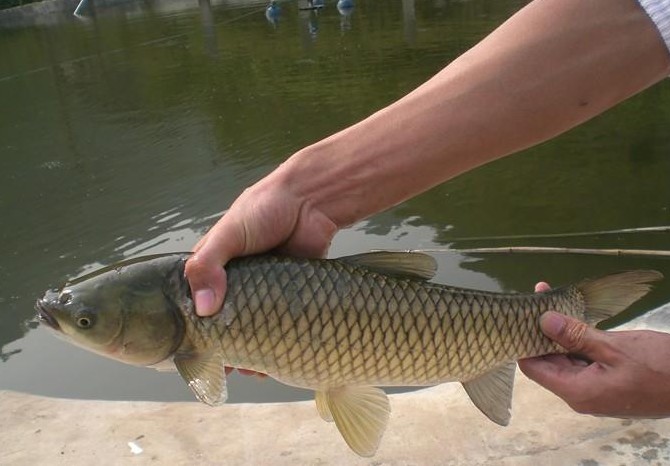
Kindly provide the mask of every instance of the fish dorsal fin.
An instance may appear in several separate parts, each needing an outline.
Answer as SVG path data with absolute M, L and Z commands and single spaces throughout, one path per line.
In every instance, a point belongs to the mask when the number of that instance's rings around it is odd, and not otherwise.
M 225 369 L 224 361 L 222 355 L 218 352 L 212 352 L 201 355 L 197 355 L 189 353 L 182 353 L 175 355 L 174 360 L 175 365 L 179 373 L 186 382 L 195 395 L 198 400 L 210 406 L 216 406 L 225 402 L 227 398 L 227 393 Z
M 375 387 L 342 387 L 317 394 L 317 407 L 322 418 L 327 419 L 330 414 L 342 436 L 351 449 L 360 456 L 370 457 L 376 452 L 388 422 L 390 411 L 389 401 L 383 390 Z
M 383 274 L 397 276 L 415 278 L 426 280 L 433 278 L 437 269 L 437 264 L 434 258 L 429 255 L 417 252 L 403 252 L 379 251 L 341 257 L 337 259 L 353 265 L 364 267 Z
M 315 399 L 317 410 L 320 416 L 324 421 L 329 422 L 333 422 L 334 420 L 330 411 L 328 404 L 328 398 L 326 392 L 320 391 L 316 391 L 315 395 Z
M 508 425 L 511 415 L 511 408 L 514 379 L 517 364 L 513 362 L 499 367 L 476 378 L 463 383 L 464 388 L 474 404 L 492 421 L 502 426 Z

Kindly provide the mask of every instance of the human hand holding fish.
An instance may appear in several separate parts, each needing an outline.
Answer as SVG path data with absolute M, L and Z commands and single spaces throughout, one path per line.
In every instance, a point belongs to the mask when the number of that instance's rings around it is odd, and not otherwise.
M 276 172 L 272 178 L 268 177 L 243 192 L 220 219 L 193 248 L 193 254 L 186 263 L 185 274 L 189 282 L 197 314 L 203 317 L 211 316 L 221 309 L 227 287 L 225 264 L 234 257 L 247 256 L 272 250 L 297 257 L 309 257 L 316 258 L 325 256 L 333 236 L 339 228 L 327 215 L 310 203 L 299 197 Z
M 637 2 L 600 0 L 591 2 L 549 0 L 531 2 L 500 27 L 415 90 L 363 120 L 295 153 L 277 169 L 244 193 L 209 233 L 198 243 L 186 269 L 199 316 L 212 316 L 222 306 L 226 287 L 226 272 L 221 269 L 231 258 L 278 249 L 298 257 L 323 257 L 336 230 L 394 206 L 417 194 L 479 166 L 547 140 L 599 114 L 623 100 L 668 76 L 670 65 L 668 51 L 653 22 Z M 515 92 L 499 92 L 504 88 Z
M 634 331 L 602 331 L 592 327 L 579 320 L 553 312 L 549 312 L 541 317 L 540 323 L 544 334 L 566 349 L 569 354 L 554 354 L 519 360 L 518 365 L 525 375 L 563 399 L 573 409 L 579 413 L 615 417 L 665 417 L 670 415 L 670 364 L 670 334 L 646 330 Z M 541 282 L 534 287 L 536 292 L 547 292 L 550 288 L 548 284 Z
M 204 317 L 212 316 L 221 309 L 227 288 L 227 276 L 223 266 L 232 258 L 274 250 L 298 257 L 324 257 L 337 228 L 331 220 L 311 203 L 303 202 L 284 182 L 273 181 L 282 177 L 275 177 L 262 181 L 243 192 L 220 219 L 194 247 L 194 253 L 188 260 L 185 267 L 185 274 L 188 279 L 197 315 Z M 238 368 L 239 372 L 245 375 L 263 375 L 254 371 Z

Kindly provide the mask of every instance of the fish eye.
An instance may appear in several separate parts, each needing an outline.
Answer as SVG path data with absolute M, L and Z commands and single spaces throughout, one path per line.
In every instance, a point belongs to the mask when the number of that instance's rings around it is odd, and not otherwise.
M 78 316 L 77 315 L 76 322 L 77 326 L 81 329 L 89 329 L 93 326 L 94 322 L 95 321 L 94 316 L 87 312 L 85 312 Z
M 69 304 L 72 300 L 72 296 L 70 292 L 66 291 L 63 291 L 59 296 L 59 303 L 63 305 Z

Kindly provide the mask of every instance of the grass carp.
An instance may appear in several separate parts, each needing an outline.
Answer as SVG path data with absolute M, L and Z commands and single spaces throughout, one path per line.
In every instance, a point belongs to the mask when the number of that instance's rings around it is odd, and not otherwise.
M 208 405 L 222 404 L 227 398 L 225 365 L 262 372 L 285 384 L 315 390 L 317 411 L 325 421 L 333 421 L 349 446 L 359 455 L 372 456 L 377 449 L 391 413 L 387 396 L 379 386 L 427 386 L 454 381 L 461 381 L 473 403 L 491 420 L 503 426 L 509 422 L 515 369 L 517 359 L 564 351 L 541 333 L 538 320 L 545 311 L 553 310 L 594 324 L 623 310 L 650 290 L 648 283 L 663 278 L 659 272 L 642 270 L 620 273 L 559 288 L 544 293 L 504 294 L 457 288 L 429 282 L 437 268 L 433 257 L 419 253 L 375 252 L 329 260 L 301 259 L 267 255 L 235 259 L 227 264 L 228 289 L 222 310 L 210 318 L 196 316 L 184 270 L 187 253 L 150 256 L 125 261 L 69 282 L 62 289 L 48 291 L 36 304 L 40 320 L 70 341 L 89 350 L 133 365 L 152 366 L 172 361 L 197 398 Z

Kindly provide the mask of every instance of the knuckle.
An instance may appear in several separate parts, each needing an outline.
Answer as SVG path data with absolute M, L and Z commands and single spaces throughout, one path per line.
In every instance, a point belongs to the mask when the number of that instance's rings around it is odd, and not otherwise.
M 195 281 L 200 280 L 207 275 L 208 271 L 208 266 L 204 261 L 200 260 L 198 256 L 194 255 L 186 262 L 185 269 L 185 274 L 189 281 Z
M 587 331 L 588 331 L 588 324 L 576 320 L 574 321 L 570 321 L 566 326 L 564 330 L 565 348 L 571 352 L 578 352 L 584 349 Z

